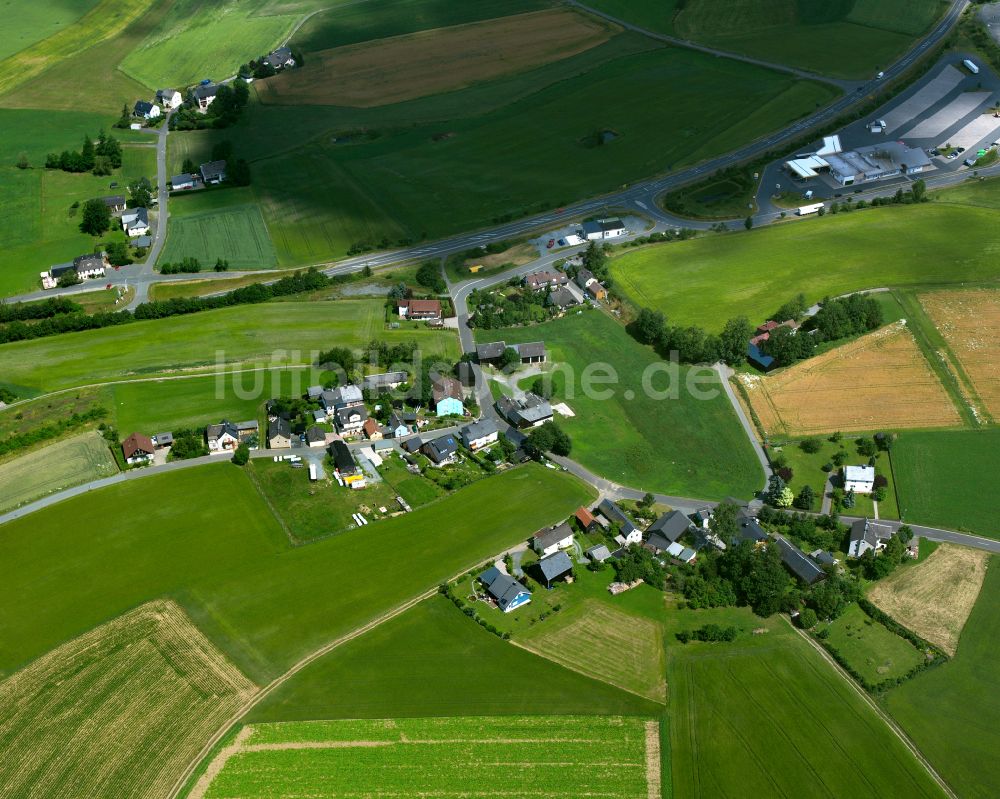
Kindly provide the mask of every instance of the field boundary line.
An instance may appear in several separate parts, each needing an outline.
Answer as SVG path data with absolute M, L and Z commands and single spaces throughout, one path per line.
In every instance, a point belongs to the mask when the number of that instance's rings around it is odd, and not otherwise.
M 952 799 L 959 799 L 958 795 L 937 771 L 922 752 L 910 738 L 898 723 L 885 711 L 878 704 L 868 693 L 864 691 L 834 659 L 828 652 L 816 642 L 804 631 L 796 627 L 787 616 L 782 614 L 782 618 L 822 657 L 877 714 L 914 756 L 946 794 Z

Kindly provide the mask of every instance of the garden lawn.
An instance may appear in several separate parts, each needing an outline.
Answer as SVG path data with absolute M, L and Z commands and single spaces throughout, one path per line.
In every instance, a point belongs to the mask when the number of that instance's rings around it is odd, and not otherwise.
M 766 320 L 784 302 L 800 291 L 809 303 L 860 289 L 887 286 L 995 280 L 997 274 L 991 252 L 1000 245 L 1000 215 L 996 210 L 955 204 L 931 203 L 918 206 L 894 206 L 791 222 L 740 233 L 715 234 L 687 241 L 651 246 L 615 257 L 610 264 L 617 288 L 638 306 L 662 311 L 673 324 L 698 324 L 712 331 L 720 331 L 727 319 L 743 315 L 756 324 Z
M 683 645 L 668 639 L 667 652 L 675 797 L 750 796 L 842 796 L 890 798 L 943 797 L 943 792 L 886 724 L 847 681 L 784 621 L 777 617 L 763 621 L 746 610 L 722 609 L 714 611 L 682 611 L 669 615 L 672 628 L 694 630 L 709 622 L 738 626 L 742 631 L 734 643 L 691 643 Z M 768 632 L 752 636 L 751 630 L 764 628 Z
M 994 556 L 989 564 L 982 590 L 962 634 L 957 652 L 952 660 L 939 667 L 928 670 L 889 693 L 886 700 L 889 711 L 957 794 L 970 799 L 988 799 L 996 795 L 996 773 L 992 766 L 994 754 L 1000 741 L 1000 673 L 997 666 L 996 642 L 1000 636 L 1000 562 Z
M 0 586 L 1 673 L 8 673 L 65 641 L 152 598 L 175 598 L 199 628 L 252 679 L 262 685 L 284 671 L 300 658 L 498 552 L 511 547 L 541 527 L 563 518 L 582 503 L 594 500 L 592 491 L 570 476 L 531 464 L 479 482 L 432 506 L 383 523 L 377 542 L 362 529 L 294 549 L 241 468 L 225 462 L 129 481 L 61 503 L 0 527 L 0 559 L 5 565 L 5 578 Z M 482 513 L 484 508 L 503 506 L 504 513 Z
M 397 717 L 528 714 L 539 711 L 538 696 L 545 696 L 546 712 L 561 714 L 586 713 L 599 714 L 660 715 L 662 706 L 575 672 L 500 640 L 465 616 L 444 597 L 436 596 L 309 665 L 261 702 L 247 718 L 251 722 L 323 718 L 382 718 L 392 714 Z
M 239 306 L 158 320 L 135 322 L 115 328 L 81 332 L 4 345 L 0 350 L 0 372 L 7 382 L 48 390 L 133 376 L 152 375 L 187 370 L 207 372 L 226 364 L 269 368 L 314 363 L 318 352 L 335 345 L 361 348 L 374 338 L 395 342 L 416 340 L 426 357 L 456 361 L 459 345 L 453 332 L 427 329 L 383 330 L 383 303 L 376 300 L 340 300 L 331 302 L 286 302 Z M 242 384 L 244 391 L 254 391 L 253 381 Z
M 49 494 L 57 492 L 69 487 L 115 474 L 119 471 L 108 445 L 99 432 L 91 431 L 49 445 L 0 464 L 0 512 L 4 512 Z
M 573 439 L 572 457 L 591 470 L 615 482 L 655 492 L 720 499 L 729 496 L 751 496 L 763 486 L 763 476 L 752 449 L 714 370 L 703 368 L 697 390 L 715 395 L 708 399 L 696 398 L 685 386 L 694 368 L 677 366 L 678 397 L 662 399 L 649 396 L 642 386 L 643 374 L 650 369 L 650 385 L 662 393 L 669 386 L 665 374 L 654 366 L 661 363 L 651 349 L 634 341 L 616 321 L 599 311 L 587 311 L 535 326 L 476 332 L 479 343 L 504 339 L 509 343 L 544 340 L 556 375 L 568 369 L 571 375 L 553 380 L 559 391 L 553 402 L 565 401 L 576 415 L 572 418 L 554 417 Z M 581 379 L 590 364 L 608 364 L 617 374 L 617 381 L 609 385 L 595 385 L 596 392 L 612 394 L 606 399 L 584 396 Z
M 997 520 L 995 500 L 993 496 L 995 477 L 1000 469 L 1000 430 L 991 428 L 982 430 L 926 432 L 912 432 L 901 434 L 892 452 L 892 464 L 896 481 L 902 518 L 909 522 L 969 531 L 992 538 L 1000 538 L 1000 524 Z
M 873 685 L 889 679 L 901 677 L 924 660 L 923 654 L 908 641 L 892 632 L 863 612 L 857 604 L 852 604 L 843 614 L 828 625 L 820 625 L 829 630 L 828 643 L 840 653 L 856 672 Z

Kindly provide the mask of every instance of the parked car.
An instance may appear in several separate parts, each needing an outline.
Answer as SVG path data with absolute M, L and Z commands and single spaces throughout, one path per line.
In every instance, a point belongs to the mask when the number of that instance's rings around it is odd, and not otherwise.
M 549 239 L 547 243 L 547 248 L 552 249 L 555 245 L 555 239 Z
M 957 158 L 959 154 L 958 151 L 953 151 L 946 156 L 949 160 Z
M 876 80 L 880 80 L 884 78 L 884 73 L 883 71 L 879 71 L 876 76 Z
M 965 159 L 964 164 L 969 167 L 974 167 L 976 163 L 976 159 L 972 158 L 969 158 Z

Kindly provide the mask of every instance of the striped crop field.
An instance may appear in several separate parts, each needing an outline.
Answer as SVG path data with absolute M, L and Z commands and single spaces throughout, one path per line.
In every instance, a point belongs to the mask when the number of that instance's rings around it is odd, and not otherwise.
M 285 796 L 334 797 L 367 797 L 432 796 L 437 799 L 495 797 L 500 785 L 504 796 L 572 797 L 597 796 L 608 798 L 660 797 L 659 723 L 628 717 L 559 717 L 496 717 L 323 721 L 260 724 L 243 727 L 231 744 L 223 748 L 189 795 L 193 799 L 211 799 Z

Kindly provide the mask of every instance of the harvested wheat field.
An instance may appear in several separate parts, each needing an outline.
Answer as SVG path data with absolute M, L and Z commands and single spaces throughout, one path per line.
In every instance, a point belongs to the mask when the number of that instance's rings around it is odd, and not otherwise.
M 1000 418 L 1000 290 L 963 290 L 936 292 L 919 296 L 920 302 L 945 339 L 961 366 L 969 377 L 976 391 L 989 413 Z
M 201 633 L 175 603 L 164 601 L 150 602 L 52 651 L 0 683 L 0 705 L 6 709 L 0 722 L 0 795 L 8 799 L 27 797 L 165 797 L 177 775 L 197 753 L 207 737 L 257 690 Z
M 924 562 L 914 567 L 900 570 L 888 578 L 879 582 L 867 596 L 872 602 L 902 624 L 953 656 L 956 652 L 961 632 L 978 596 L 986 574 L 988 553 L 945 543 L 940 545 Z
M 925 428 L 955 426 L 961 423 L 960 416 L 943 387 L 926 362 L 905 322 L 901 321 L 864 336 L 855 341 L 766 377 L 740 376 L 754 410 L 768 434 L 807 435 L 847 431 L 864 431 L 882 428 Z
M 334 105 L 371 108 L 458 89 L 570 57 L 605 42 L 617 30 L 608 23 L 567 9 L 553 9 L 394 37 L 372 42 L 315 52 L 304 67 L 270 78 L 257 87 L 260 99 L 265 103 Z

